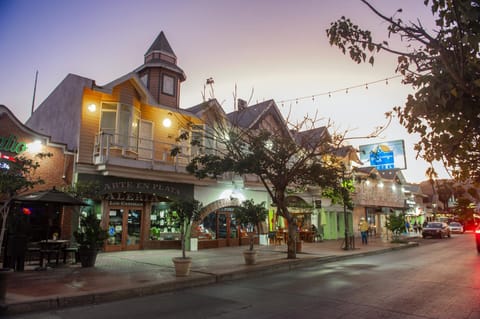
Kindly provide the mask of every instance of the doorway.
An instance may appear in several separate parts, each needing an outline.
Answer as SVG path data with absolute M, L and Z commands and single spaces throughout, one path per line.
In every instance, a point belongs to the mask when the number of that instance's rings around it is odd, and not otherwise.
M 108 234 L 109 236 L 107 240 L 106 251 L 136 250 L 141 249 L 142 219 L 143 209 L 138 207 L 109 207 L 108 226 Z
M 239 234 L 237 222 L 235 215 L 232 208 L 223 208 L 209 214 L 203 221 L 202 228 L 208 230 L 208 233 L 212 234 L 212 240 L 217 241 L 217 247 L 232 246 L 239 246 Z

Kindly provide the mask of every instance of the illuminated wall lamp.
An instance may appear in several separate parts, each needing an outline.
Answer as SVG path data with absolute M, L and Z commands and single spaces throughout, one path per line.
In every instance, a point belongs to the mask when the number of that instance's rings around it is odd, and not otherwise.
M 167 118 L 164 119 L 162 123 L 164 127 L 168 127 L 167 128 L 171 127 L 172 123 L 171 119 L 167 117 Z M 167 114 L 170 116 L 173 114 L 170 112 Z
M 88 105 L 88 107 L 87 107 L 89 111 L 93 113 L 94 112 L 96 111 L 96 106 L 93 102 L 92 104 Z
M 27 147 L 27 148 L 30 153 L 39 153 L 41 151 L 42 147 L 42 142 L 40 140 L 36 140 L 33 142 L 28 144 Z

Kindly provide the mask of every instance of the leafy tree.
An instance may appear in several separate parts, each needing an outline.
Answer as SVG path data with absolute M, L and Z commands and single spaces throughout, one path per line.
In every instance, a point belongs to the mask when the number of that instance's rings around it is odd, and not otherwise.
M 318 129 L 307 130 L 305 134 L 300 134 L 298 128 L 293 131 L 286 130 L 284 126 L 277 128 L 271 126 L 267 129 L 259 127 L 254 129 L 237 126 L 233 122 L 233 126 L 221 124 L 217 121 L 215 125 L 211 124 L 212 130 L 204 130 L 205 137 L 220 146 L 209 149 L 206 145 L 201 145 L 204 149 L 202 153 L 192 159 L 186 169 L 199 178 L 216 178 L 227 172 L 233 172 L 240 175 L 252 174 L 257 176 L 268 193 L 277 208 L 277 214 L 288 221 L 288 243 L 287 258 L 291 259 L 296 258 L 296 247 L 295 243 L 297 235 L 296 220 L 288 209 L 287 196 L 287 189 L 293 189 L 308 186 L 330 186 L 339 182 L 339 169 L 335 159 L 327 156 L 332 153 L 332 144 L 327 135 L 320 134 Z
M 403 48 L 394 48 L 386 41 L 373 39 L 371 32 L 360 28 L 345 16 L 332 23 L 326 31 L 330 44 L 338 47 L 344 54 L 348 53 L 353 61 L 359 63 L 366 62 L 374 64 L 375 56 L 381 50 L 398 56 L 397 72 L 403 75 L 403 83 L 416 89 L 416 93 L 408 96 L 406 104 L 402 107 L 397 106 L 392 109 L 398 116 L 401 124 L 411 133 L 419 133 L 420 139 L 415 146 L 418 156 L 422 157 L 428 162 L 441 161 L 456 179 L 480 181 L 480 47 L 480 0 L 424 0 L 425 7 L 430 9 L 436 24 L 435 30 L 429 31 L 419 22 L 407 22 L 396 16 L 387 16 L 381 13 L 365 0 L 359 0 L 366 5 L 382 20 L 386 23 L 389 39 L 395 37 L 408 44 Z M 431 169 L 428 174 L 436 174 Z M 403 11 L 398 9 L 396 15 Z
M 246 225 L 250 224 L 255 227 L 258 235 L 260 223 L 264 221 L 267 217 L 268 211 L 265 207 L 265 202 L 261 202 L 260 204 L 255 204 L 252 198 L 243 202 L 240 207 L 235 207 L 234 212 L 237 219 L 242 225 Z M 253 252 L 254 242 L 254 237 L 251 232 L 249 235 L 249 250 Z
M 405 232 L 406 231 L 405 220 L 405 214 L 401 214 L 397 215 L 393 213 L 386 217 L 386 220 L 385 227 L 392 232 L 393 236 L 393 241 L 399 240 L 401 233 Z
M 177 219 L 178 224 L 181 238 L 182 258 L 186 259 L 185 246 L 185 240 L 191 224 L 192 222 L 197 220 L 200 216 L 201 211 L 203 207 L 202 203 L 194 199 L 178 199 L 173 201 L 170 207 L 172 211 L 176 212 L 178 218 Z
M 5 235 L 7 218 L 8 218 L 14 197 L 18 194 L 33 188 L 36 185 L 45 183 L 40 177 L 34 175 L 36 170 L 41 166 L 38 160 L 40 160 L 53 155 L 49 153 L 39 153 L 32 158 L 28 158 L 24 156 L 16 156 L 13 162 L 4 158 L 0 158 L 0 201 L 4 201 L 0 209 L 0 212 L 2 220 L 2 225 L 0 233 L 0 256 L 1 258 L 2 251 L 3 239 Z

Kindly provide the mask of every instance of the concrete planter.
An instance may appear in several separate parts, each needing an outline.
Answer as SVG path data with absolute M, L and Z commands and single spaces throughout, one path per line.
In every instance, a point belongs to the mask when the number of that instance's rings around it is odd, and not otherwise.
M 247 250 L 243 251 L 243 254 L 246 266 L 247 265 L 252 265 L 256 264 L 256 261 L 257 251 L 253 250 Z
M 189 276 L 190 272 L 191 266 L 192 261 L 190 257 L 183 258 L 181 257 L 173 257 L 172 260 L 174 264 L 175 268 L 176 276 L 178 277 L 182 277 Z

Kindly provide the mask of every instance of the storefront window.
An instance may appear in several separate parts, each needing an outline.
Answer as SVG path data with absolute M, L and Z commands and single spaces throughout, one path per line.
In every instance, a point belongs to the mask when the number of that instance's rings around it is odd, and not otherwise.
M 179 240 L 180 238 L 178 219 L 177 213 L 170 211 L 169 204 L 168 202 L 160 202 L 152 204 L 152 207 L 150 219 L 150 240 Z

